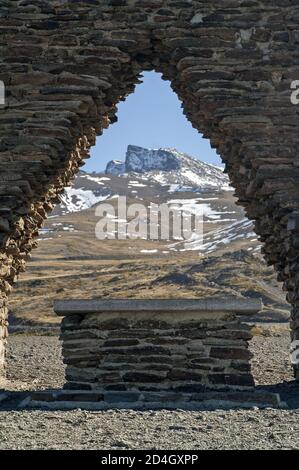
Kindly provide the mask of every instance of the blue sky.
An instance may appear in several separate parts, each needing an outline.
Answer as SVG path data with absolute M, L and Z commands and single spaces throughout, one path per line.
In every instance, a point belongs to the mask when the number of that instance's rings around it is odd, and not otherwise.
M 221 161 L 215 150 L 210 147 L 209 140 L 203 138 L 191 125 L 183 114 L 180 101 L 170 87 L 170 83 L 162 80 L 161 75 L 154 72 L 144 72 L 144 82 L 136 87 L 136 91 L 128 97 L 126 101 L 119 104 L 117 113 L 118 121 L 105 130 L 102 136 L 98 137 L 96 145 L 92 149 L 90 158 L 82 169 L 86 171 L 102 171 L 106 166 L 107 162 L 113 159 L 124 160 L 126 149 L 129 144 L 150 148 L 171 147 L 195 157 L 203 161 L 217 165 L 221 165 Z

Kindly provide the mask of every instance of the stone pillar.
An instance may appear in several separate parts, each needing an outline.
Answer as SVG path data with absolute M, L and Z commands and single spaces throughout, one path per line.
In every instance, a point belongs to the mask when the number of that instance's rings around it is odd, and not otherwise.
M 299 212 L 294 212 L 288 216 L 287 230 L 288 236 L 285 241 L 285 246 L 287 246 L 288 252 L 287 261 L 284 273 L 284 282 L 285 290 L 287 290 L 287 300 L 292 304 L 291 315 L 291 321 L 290 325 L 291 329 L 291 339 L 292 343 L 291 350 L 298 352 L 293 356 L 295 361 L 299 360 L 299 287 L 298 264 L 299 233 Z M 293 363 L 295 380 L 299 380 L 299 362 L 297 363 Z

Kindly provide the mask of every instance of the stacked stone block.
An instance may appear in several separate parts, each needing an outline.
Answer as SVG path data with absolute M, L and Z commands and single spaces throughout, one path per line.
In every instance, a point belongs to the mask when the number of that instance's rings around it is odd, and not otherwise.
M 67 381 L 66 388 L 112 391 L 151 391 L 170 390 L 176 392 L 199 392 L 209 389 L 226 390 L 254 386 L 248 361 L 251 356 L 246 343 L 251 337 L 249 327 L 240 325 L 234 321 L 226 323 L 221 315 L 213 321 L 191 319 L 175 321 L 171 313 L 166 321 L 160 313 L 159 318 L 151 319 L 141 314 L 138 320 L 127 314 L 125 319 L 118 311 L 111 315 L 90 314 L 83 319 L 79 316 L 64 320 L 62 336 L 64 361 L 67 366 L 66 377 Z
M 56 313 L 63 316 L 61 335 L 63 356 L 66 367 L 66 382 L 63 391 L 33 392 L 33 402 L 84 402 L 95 403 L 100 407 L 119 406 L 195 407 L 211 404 L 218 406 L 222 404 L 251 406 L 255 403 L 277 405 L 277 396 L 265 393 L 255 393 L 250 364 L 251 354 L 247 346 L 252 336 L 250 327 L 239 320 L 237 315 L 257 312 L 261 307 L 261 302 L 226 299 L 221 300 L 207 299 L 203 301 L 186 299 L 175 301 L 168 300 L 98 301 L 62 301 L 55 304 Z
M 26 260 L 35 244 L 39 229 L 65 186 L 69 184 L 89 153 L 97 135 L 116 120 L 117 103 L 133 92 L 143 70 L 155 70 L 169 81 L 182 102 L 184 112 L 194 127 L 208 138 L 222 157 L 239 202 L 244 207 L 249 218 L 255 220 L 255 229 L 261 240 L 267 262 L 275 267 L 293 309 L 293 339 L 298 336 L 299 266 L 296 230 L 288 229 L 289 221 L 296 219 L 299 211 L 299 176 L 298 133 L 299 107 L 291 103 L 291 83 L 299 78 L 298 48 L 299 40 L 299 8 L 295 0 L 276 1 L 188 0 L 96 0 L 92 1 L 50 0 L 4 0 L 0 6 L 0 78 L 6 87 L 6 105 L 0 107 L 0 291 L 4 303 L 16 277 L 24 268 Z

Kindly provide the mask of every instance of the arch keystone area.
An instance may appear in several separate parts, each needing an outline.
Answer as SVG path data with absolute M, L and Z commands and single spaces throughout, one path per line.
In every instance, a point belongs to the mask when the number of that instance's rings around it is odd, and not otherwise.
M 169 80 L 182 103 L 185 114 L 195 128 L 204 134 L 222 157 L 240 204 L 244 206 L 248 217 L 255 220 L 255 229 L 262 242 L 265 258 L 276 270 L 292 306 L 292 339 L 299 340 L 299 286 L 298 263 L 299 233 L 299 179 L 298 128 L 299 106 L 291 103 L 291 83 L 299 78 L 299 7 L 292 1 L 223 1 L 123 0 L 73 2 L 69 0 L 5 0 L 0 7 L 0 78 L 5 84 L 5 105 L 0 107 L 0 335 L 0 367 L 4 368 L 4 349 L 7 332 L 7 298 L 16 277 L 24 268 L 26 259 L 35 245 L 38 230 L 65 186 L 69 184 L 83 162 L 95 140 L 109 124 L 116 121 L 117 103 L 133 91 L 143 70 L 156 70 Z

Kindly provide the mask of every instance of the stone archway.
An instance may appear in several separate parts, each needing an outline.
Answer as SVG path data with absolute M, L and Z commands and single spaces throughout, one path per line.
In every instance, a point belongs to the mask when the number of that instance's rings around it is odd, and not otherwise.
M 7 294 L 35 244 L 37 232 L 62 190 L 71 180 L 102 130 L 116 120 L 116 104 L 133 91 L 142 70 L 155 70 L 171 81 L 172 86 L 182 102 L 184 112 L 194 127 L 208 137 L 223 159 L 240 204 L 244 206 L 248 217 L 255 220 L 255 228 L 263 243 L 265 257 L 276 269 L 292 306 L 292 339 L 299 339 L 299 299 L 297 266 L 299 239 L 299 162 L 297 146 L 299 137 L 297 132 L 299 109 L 290 102 L 291 82 L 299 77 L 298 47 L 299 11 L 292 1 L 274 2 L 239 2 L 211 0 L 207 3 L 185 0 L 178 2 L 171 0 L 114 0 L 73 2 L 69 0 L 8 0 L 1 9 L 1 79 L 6 85 L 6 104 L 0 111 L 0 241 L 1 245 L 0 368 L 4 363 L 4 347 L 6 334 Z

